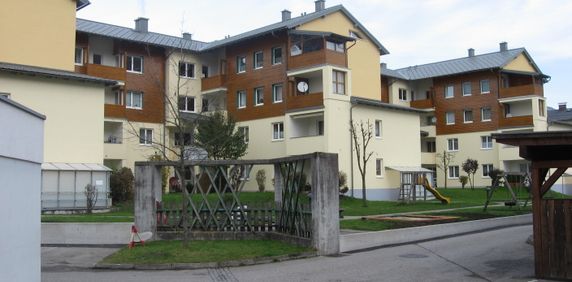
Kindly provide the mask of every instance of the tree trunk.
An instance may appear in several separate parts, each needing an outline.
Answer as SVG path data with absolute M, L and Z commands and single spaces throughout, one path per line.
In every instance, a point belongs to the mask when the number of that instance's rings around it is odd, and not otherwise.
M 367 207 L 366 187 L 365 174 L 365 173 L 362 173 L 362 203 L 363 207 Z

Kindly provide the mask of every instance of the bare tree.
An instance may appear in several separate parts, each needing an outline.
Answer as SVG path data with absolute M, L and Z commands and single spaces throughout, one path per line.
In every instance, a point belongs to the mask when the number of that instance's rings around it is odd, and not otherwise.
M 444 150 L 443 154 L 439 153 L 436 156 L 438 160 L 437 165 L 437 167 L 443 171 L 444 175 L 444 187 L 446 190 L 447 186 L 447 171 L 450 163 L 453 161 L 454 157 L 454 153 L 450 152 L 448 152 Z
M 358 168 L 360 172 L 361 176 L 362 184 L 362 196 L 363 206 L 367 208 L 366 187 L 366 173 L 367 163 L 373 154 L 373 150 L 368 152 L 367 148 L 370 142 L 373 137 L 373 126 L 369 120 L 365 124 L 362 120 L 358 123 L 350 122 L 350 131 L 352 138 L 354 147 L 354 151 L 356 155 L 358 162 Z
M 87 184 L 85 187 L 85 191 L 84 191 L 86 198 L 86 209 L 88 214 L 91 214 L 93 209 L 95 206 L 97 202 L 98 197 L 97 192 L 97 187 L 91 184 Z

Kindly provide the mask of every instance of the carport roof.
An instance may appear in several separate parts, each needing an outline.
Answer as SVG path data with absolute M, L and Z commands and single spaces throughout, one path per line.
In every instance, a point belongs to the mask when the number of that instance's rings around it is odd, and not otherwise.
M 46 162 L 41 164 L 41 170 L 64 171 L 112 171 L 111 169 L 105 166 L 100 164 L 88 163 L 64 163 L 50 162 Z

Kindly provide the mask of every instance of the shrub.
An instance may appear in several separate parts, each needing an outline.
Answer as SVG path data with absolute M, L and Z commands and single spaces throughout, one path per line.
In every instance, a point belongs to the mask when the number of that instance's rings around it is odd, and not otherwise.
M 124 167 L 111 173 L 110 180 L 111 194 L 113 202 L 123 202 L 127 201 L 132 200 L 133 196 L 134 176 L 130 168 Z
M 459 180 L 461 184 L 463 189 L 464 189 L 467 183 L 468 183 L 468 178 L 469 180 L 468 176 L 462 175 L 464 176 L 460 176 L 459 179 Z
M 345 172 L 341 171 L 339 173 L 339 185 L 340 193 L 343 194 L 347 193 L 349 189 L 347 186 L 347 175 Z
M 266 173 L 264 169 L 261 169 L 257 171 L 256 175 L 256 179 L 258 186 L 260 192 L 264 192 L 265 190 Z

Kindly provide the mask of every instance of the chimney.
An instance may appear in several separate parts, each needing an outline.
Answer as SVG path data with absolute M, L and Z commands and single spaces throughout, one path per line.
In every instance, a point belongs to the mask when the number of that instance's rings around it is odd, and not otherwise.
M 147 18 L 140 17 L 135 20 L 135 31 L 145 33 L 149 32 L 148 31 L 148 18 Z
M 508 50 L 508 47 L 507 42 L 501 42 L 499 43 L 500 51 L 503 52 Z
M 567 111 L 567 103 L 565 102 L 560 102 L 562 103 L 558 103 L 558 111 L 563 112 Z
M 381 63 L 381 68 L 383 69 L 387 69 L 387 63 Z
M 281 12 L 282 16 L 282 20 L 283 22 L 291 19 L 291 13 L 290 11 L 285 9 Z
M 315 12 L 317 12 L 325 9 L 325 0 L 316 0 L 315 3 Z
M 192 34 L 187 32 L 185 32 L 182 34 L 183 38 L 183 39 L 190 40 L 192 40 Z
M 475 50 L 473 48 L 469 48 L 468 51 L 468 56 L 470 57 L 474 57 L 475 55 Z

